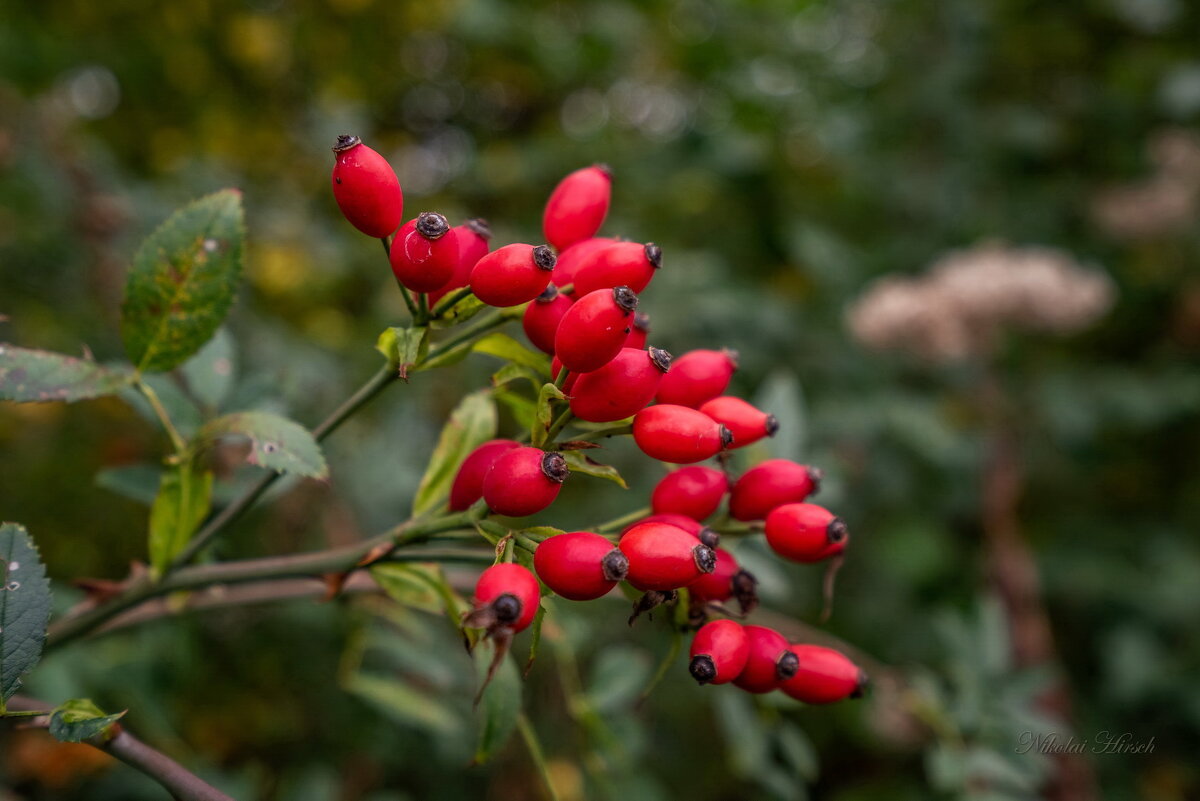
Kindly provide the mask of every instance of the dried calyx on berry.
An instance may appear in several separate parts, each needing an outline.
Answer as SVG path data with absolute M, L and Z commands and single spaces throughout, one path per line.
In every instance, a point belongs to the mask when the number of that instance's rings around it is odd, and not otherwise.
M 701 526 L 696 535 L 702 544 L 712 549 L 716 549 L 720 543 L 720 534 L 715 530 L 707 526 Z
M 733 577 L 731 581 L 733 596 L 737 601 L 743 615 L 750 614 L 759 604 L 759 599 L 757 595 L 757 586 L 758 582 L 755 576 L 745 569 L 741 569 Z
M 535 264 L 539 269 L 547 271 L 552 271 L 556 264 L 557 258 L 553 250 L 548 245 L 540 245 L 533 248 L 533 259 Z
M 473 218 L 467 220 L 463 225 L 478 236 L 486 240 L 490 240 L 492 236 L 492 232 L 486 219 L 482 218 Z
M 664 591 L 648 590 L 633 604 L 633 612 L 628 619 L 628 625 L 632 626 L 634 622 L 641 614 L 650 612 L 657 607 L 666 603 L 674 603 L 678 598 L 678 593 L 674 590 Z M 649 618 L 653 620 L 653 614 L 648 614 Z
M 446 217 L 436 212 L 423 212 L 417 217 L 416 226 L 416 231 L 428 240 L 437 240 L 450 231 L 450 226 Z
M 361 138 L 355 135 L 343 135 L 338 136 L 334 146 L 330 149 L 334 152 L 339 153 L 348 150 L 362 143 Z
M 564 482 L 569 475 L 569 469 L 565 457 L 559 452 L 546 452 L 542 459 L 541 466 L 542 473 L 549 479 L 560 484 Z

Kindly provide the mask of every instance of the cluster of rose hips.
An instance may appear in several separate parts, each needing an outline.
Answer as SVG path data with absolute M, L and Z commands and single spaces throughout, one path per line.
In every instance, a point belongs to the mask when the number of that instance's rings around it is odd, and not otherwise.
M 736 622 L 756 607 L 755 580 L 719 542 L 719 534 L 704 524 L 728 496 L 728 516 L 763 529 L 768 545 L 782 558 L 809 564 L 841 555 L 849 539 L 845 523 L 824 508 L 805 501 L 819 487 L 820 471 L 782 458 L 764 461 L 733 481 L 727 452 L 776 434 L 777 419 L 726 391 L 738 363 L 730 351 L 693 350 L 674 360 L 665 350 L 646 345 L 648 319 L 636 311 L 639 297 L 663 263 L 659 246 L 596 236 L 611 203 L 611 174 L 602 165 L 577 170 L 559 182 L 544 208 L 543 228 L 548 245 L 509 244 L 490 252 L 487 223 L 475 219 L 453 228 L 443 215 L 427 211 L 402 225 L 403 198 L 400 183 L 385 159 L 353 137 L 341 137 L 335 146 L 334 195 L 345 216 L 358 229 L 389 244 L 389 259 L 397 281 L 430 308 L 455 291 L 469 292 L 485 304 L 500 308 L 524 305 L 523 328 L 532 345 L 553 357 L 551 370 L 574 418 L 596 424 L 632 419 L 631 433 L 639 449 L 649 457 L 681 466 L 658 482 L 651 497 L 652 514 L 624 528 L 617 543 L 594 531 L 563 532 L 542 540 L 533 551 L 534 572 L 512 562 L 500 562 L 481 573 L 465 624 L 504 642 L 533 623 L 544 585 L 562 598 L 578 601 L 600 598 L 623 580 L 642 593 L 630 620 L 687 590 L 689 618 L 699 627 L 691 647 L 690 672 L 699 683 L 729 683 L 758 694 L 777 689 L 808 703 L 826 703 L 859 694 L 866 675 L 840 652 L 815 645 L 791 644 L 774 629 Z M 512 517 L 531 515 L 551 506 L 570 471 L 561 452 L 499 438 L 480 445 L 460 465 L 450 492 L 450 510 L 467 510 L 482 499 L 492 513 Z M 740 604 L 740 616 L 723 605 L 732 598 Z M 695 464 L 716 457 L 720 469 Z M 727 617 L 705 622 L 714 611 Z

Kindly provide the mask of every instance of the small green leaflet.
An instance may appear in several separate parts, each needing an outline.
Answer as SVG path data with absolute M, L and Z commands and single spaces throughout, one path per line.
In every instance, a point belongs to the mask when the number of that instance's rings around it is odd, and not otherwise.
M 540 388 L 536 403 L 536 425 L 531 427 L 531 440 L 533 445 L 540 446 L 545 443 L 548 430 L 552 424 L 554 412 L 551 404 L 553 400 L 565 400 L 566 397 L 562 390 L 552 383 L 547 382 Z
M 151 507 L 148 550 L 152 567 L 156 575 L 160 575 L 187 544 L 210 509 L 213 479 L 211 471 L 197 471 L 192 463 L 187 462 L 168 470 L 162 474 L 158 493 Z
M 79 743 L 105 734 L 114 723 L 125 715 L 127 711 L 107 715 L 89 699 L 74 699 L 66 702 L 55 709 L 51 716 L 49 727 L 50 734 L 60 742 Z
M 328 468 L 320 447 L 313 435 L 299 424 L 271 413 L 250 411 L 231 414 L 213 420 L 203 426 L 197 436 L 199 447 L 204 447 L 225 436 L 242 436 L 251 439 L 252 451 L 248 458 L 251 463 L 277 472 L 294 474 L 311 478 L 323 479 L 328 477 Z
M 38 551 L 23 526 L 13 523 L 4 523 L 0 528 L 0 712 L 4 711 L 6 702 L 21 685 L 20 677 L 31 670 L 40 659 L 50 614 L 51 602 L 50 588 Z
M 624 489 L 628 489 L 628 485 L 618 471 L 613 466 L 597 462 L 589 458 L 585 451 L 575 450 L 568 450 L 562 452 L 571 472 L 583 474 L 604 479 L 612 482 Z
M 413 367 L 423 361 L 428 351 L 429 331 L 427 327 L 402 328 L 397 327 L 389 327 L 378 337 L 376 349 L 382 353 L 401 378 L 406 380 Z
M 0 343 L 0 399 L 19 402 L 77 401 L 115 393 L 132 382 L 133 373 L 129 368 L 119 366 L 107 367 L 90 360 L 47 351 L 20 348 L 6 343 Z
M 472 346 L 473 351 L 498 357 L 512 363 L 521 365 L 535 369 L 544 376 L 549 374 L 550 360 L 546 354 L 532 350 L 506 334 L 498 333 L 492 333 L 482 338 Z
M 488 390 L 481 390 L 465 396 L 453 412 L 443 429 L 415 495 L 413 505 L 413 515 L 420 515 L 433 511 L 447 499 L 453 479 L 461 463 L 476 447 L 495 437 L 497 426 L 497 410 Z
M 122 332 L 128 357 L 142 372 L 163 372 L 178 366 L 213 336 L 230 309 L 240 277 L 244 235 L 243 214 L 240 191 L 229 189 L 198 199 L 175 213 L 144 241 L 135 255 L 128 278 L 122 312 Z

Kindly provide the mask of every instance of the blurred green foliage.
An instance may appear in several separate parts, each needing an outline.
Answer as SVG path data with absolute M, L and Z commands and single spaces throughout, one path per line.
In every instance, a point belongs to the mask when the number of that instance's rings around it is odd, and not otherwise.
M 407 192 L 408 210 L 488 217 L 499 241 L 539 241 L 540 205 L 561 174 L 595 160 L 612 165 L 617 181 L 607 232 L 662 244 L 666 265 L 643 299 L 658 343 L 674 351 L 728 345 L 743 354 L 735 389 L 778 412 L 786 427 L 769 449 L 823 466 L 829 476 L 819 500 L 845 516 L 856 536 L 828 629 L 909 678 L 907 691 L 880 685 L 872 701 L 826 709 L 697 689 L 677 664 L 644 705 L 636 697 L 669 644 L 661 621 L 626 630 L 621 603 L 556 604 L 524 698 L 563 798 L 659 799 L 1033 797 L 1045 760 L 1016 754 L 1019 732 L 1062 729 L 1034 709 L 1044 677 L 1011 669 L 1003 613 L 985 593 L 979 518 L 984 426 L 974 399 L 978 365 L 941 368 L 862 350 L 844 329 L 843 310 L 878 275 L 916 272 L 946 250 L 989 238 L 1062 247 L 1109 273 L 1119 292 L 1113 312 L 1082 336 L 1008 340 L 997 363 L 1021 420 L 1022 522 L 1035 550 L 1080 737 L 1111 730 L 1157 741 L 1153 755 L 1096 755 L 1091 762 L 1108 797 L 1186 798 L 1198 793 L 1200 569 L 1200 278 L 1195 194 L 1171 217 L 1139 194 L 1123 213 L 1151 217 L 1132 233 L 1095 210 L 1110 187 L 1145 183 L 1156 169 L 1150 144 L 1161 131 L 1200 123 L 1199 8 L 1182 0 L 795 2 L 383 2 L 379 0 L 5 3 L 0 39 L 0 338 L 29 347 L 118 357 L 120 288 L 137 242 L 184 201 L 229 185 L 243 189 L 248 219 L 247 276 L 223 343 L 236 380 L 210 400 L 215 408 L 274 410 L 311 425 L 376 367 L 375 336 L 406 316 L 380 252 L 340 219 L 326 183 L 335 135 L 354 132 L 393 161 Z M 192 615 L 73 645 L 41 666 L 29 685 L 46 698 L 91 697 L 104 709 L 130 709 L 128 725 L 242 799 L 536 798 L 539 780 L 517 736 L 485 767 L 465 768 L 475 747 L 470 664 L 445 621 L 400 607 L 344 600 L 324 605 L 303 601 Z M 75 576 L 119 577 L 144 554 L 147 508 L 110 490 L 116 484 L 142 488 L 166 445 L 153 426 L 119 400 L 0 408 L 0 518 L 23 522 L 38 539 L 64 608 Z M 219 546 L 224 558 L 294 551 L 372 534 L 404 517 L 444 417 L 464 391 L 484 385 L 496 361 L 477 357 L 389 392 L 327 443 L 331 483 L 286 484 Z M 19 799 L 160 799 L 160 791 L 125 769 L 102 770 L 63 751 L 36 782 L 36 753 L 0 752 L 0 779 Z M 634 488 L 577 480 L 539 521 L 570 529 L 639 506 L 656 473 L 622 444 L 610 449 Z M 820 577 L 747 543 L 738 555 L 760 573 L 767 607 L 815 621 Z M 386 697 L 346 687 L 347 653 L 397 682 Z M 230 468 L 214 492 L 226 499 L 246 472 Z

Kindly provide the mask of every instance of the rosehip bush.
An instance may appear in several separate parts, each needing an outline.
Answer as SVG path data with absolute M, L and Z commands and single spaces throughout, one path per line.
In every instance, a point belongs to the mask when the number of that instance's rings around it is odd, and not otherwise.
M 511 702 L 513 648 L 527 647 L 526 671 L 535 659 L 544 627 L 566 603 L 588 603 L 675 643 L 655 680 L 731 686 L 691 692 L 773 693 L 808 703 L 830 703 L 861 694 L 867 677 L 846 655 L 817 643 L 795 642 L 760 617 L 756 577 L 738 560 L 747 540 L 761 540 L 782 560 L 836 566 L 848 551 L 848 527 L 835 513 L 807 500 L 819 488 L 819 469 L 782 460 L 769 460 L 739 474 L 730 453 L 767 437 L 788 436 L 772 414 L 729 392 L 738 359 L 719 342 L 702 342 L 676 358 L 656 345 L 647 315 L 654 305 L 654 276 L 673 265 L 644 230 L 632 240 L 596 236 L 608 214 L 614 178 L 606 168 L 586 167 L 567 176 L 551 193 L 543 214 L 546 244 L 494 242 L 485 220 L 455 221 L 426 209 L 404 222 L 401 182 L 385 159 L 354 136 L 342 136 L 334 146 L 333 198 L 353 228 L 380 241 L 410 319 L 382 332 L 376 344 L 385 361 L 379 372 L 313 429 L 257 409 L 210 416 L 194 431 L 178 426 L 150 379 L 188 365 L 216 332 L 234 300 L 243 252 L 242 198 L 232 189 L 201 199 L 171 217 L 140 247 L 129 275 L 121 322 L 128 363 L 101 362 L 8 345 L 0 346 L 0 398 L 18 402 L 75 401 L 119 393 L 149 407 L 170 443 L 148 519 L 146 560 L 124 582 L 84 582 L 88 599 L 51 622 L 48 584 L 30 533 L 12 523 L 0 530 L 0 672 L 0 715 L 20 714 L 45 723 L 60 740 L 86 741 L 128 757 L 139 713 L 106 712 L 85 699 L 36 701 L 17 694 L 21 676 L 34 667 L 40 652 L 95 633 L 157 598 L 301 577 L 319 578 L 329 599 L 363 573 L 402 604 L 412 602 L 411 583 L 420 583 L 481 665 L 473 697 L 485 709 L 477 761 L 485 761 L 520 723 L 527 742 L 534 736 Z M 319 444 L 373 397 L 399 382 L 421 383 L 421 373 L 451 366 L 479 352 L 503 360 L 488 386 L 467 387 L 429 458 L 408 518 L 370 539 L 324 551 L 202 563 L 214 542 L 282 475 L 323 480 L 332 475 Z M 615 438 L 631 438 L 637 459 L 660 463 L 661 477 L 651 494 L 582 529 L 569 532 L 523 520 L 534 514 L 553 522 L 560 492 L 567 484 L 625 480 L 604 455 Z M 240 497 L 219 493 L 213 455 L 230 440 L 248 443 L 247 460 L 265 471 Z M 191 774 L 166 772 L 158 762 L 139 766 L 174 792 L 197 798 L 225 797 Z M 501 391 L 514 433 L 500 437 Z M 472 565 L 469 584 L 442 565 Z M 690 662 L 680 658 L 680 638 L 690 638 Z

